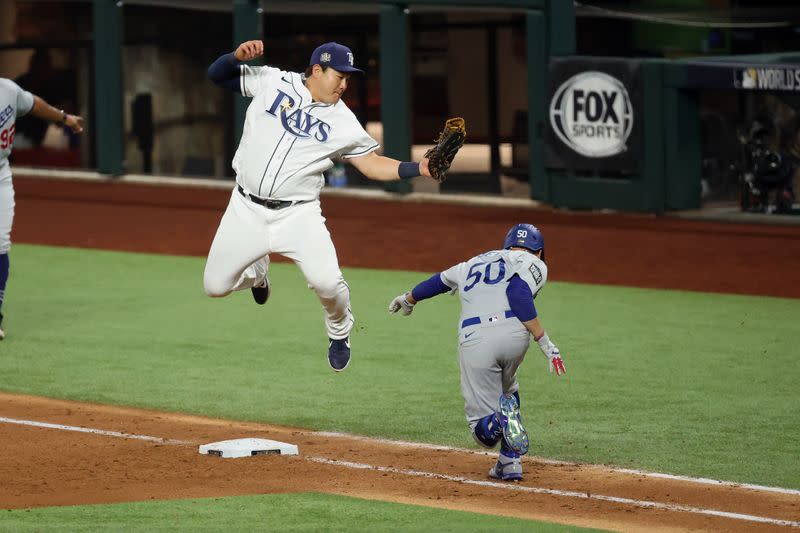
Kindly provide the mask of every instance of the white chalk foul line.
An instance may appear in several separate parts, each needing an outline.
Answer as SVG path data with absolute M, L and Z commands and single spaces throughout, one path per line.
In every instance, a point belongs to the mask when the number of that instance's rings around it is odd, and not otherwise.
M 743 483 L 707 478 L 701 478 L 631 469 L 617 468 L 601 465 L 554 460 L 541 457 L 528 457 L 538 463 L 545 464 L 599 468 L 612 472 L 637 475 L 648 477 L 682 481 L 693 483 L 726 486 L 736 488 L 741 488 L 758 491 L 770 492 L 800 496 L 800 490 L 777 487 Z M 497 453 L 439 445 L 375 438 L 339 432 L 316 431 L 309 434 L 325 437 L 343 438 L 389 444 L 400 446 L 431 450 L 450 451 L 483 455 L 493 455 Z
M 0 417 L 0 422 L 31 426 L 51 429 L 55 429 L 85 433 L 95 434 L 114 437 L 155 442 L 165 444 L 188 444 L 188 442 L 151 436 L 131 434 L 122 432 L 111 431 L 81 427 L 26 420 L 15 419 L 3 417 Z
M 686 512 L 775 525 L 800 528 L 800 522 L 700 508 L 676 504 L 670 504 L 571 491 L 567 491 L 480 480 L 474 480 L 458 476 L 380 466 L 329 459 L 321 457 L 306 457 L 308 461 L 351 468 L 394 473 L 405 475 L 438 479 L 474 485 L 517 491 L 612 502 L 646 508 Z M 35 421 L 0 417 L 0 422 L 37 427 L 70 431 L 168 444 L 191 444 L 191 442 L 151 436 Z M 346 435 L 341 433 L 315 432 L 311 434 L 326 436 L 346 437 L 423 448 L 463 451 L 471 452 L 471 450 L 462 450 L 455 448 L 400 441 L 395 441 Z M 619 469 L 620 472 L 639 473 L 640 471 Z M 678 477 L 652 473 L 657 477 Z M 571 464 L 554 461 L 552 462 L 562 464 Z M 698 480 L 695 478 L 685 478 L 689 480 Z
M 512 491 L 526 492 L 591 500 L 599 500 L 640 507 L 707 515 L 745 521 L 800 528 L 800 522 L 700 508 L 683 505 L 639 500 L 604 495 L 527 486 L 515 484 L 470 479 L 457 476 L 428 472 L 387 467 L 329 459 L 322 457 L 306 457 L 307 460 L 319 463 L 356 469 L 379 471 L 417 477 L 423 477 Z
M 647 477 L 684 481 L 701 484 L 705 484 L 727 486 L 752 490 L 792 495 L 800 495 L 800 490 L 790 489 L 779 487 L 767 486 L 734 482 L 707 478 L 699 478 L 677 475 L 629 469 L 616 468 L 618 469 L 609 469 L 615 472 L 646 476 Z

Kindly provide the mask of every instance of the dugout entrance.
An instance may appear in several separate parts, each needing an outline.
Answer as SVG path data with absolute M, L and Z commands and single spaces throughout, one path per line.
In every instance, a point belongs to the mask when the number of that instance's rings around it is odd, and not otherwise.
M 469 132 L 465 154 L 476 151 L 474 161 L 486 168 L 478 168 L 476 180 L 496 182 L 501 166 L 508 166 L 509 139 L 520 135 L 512 131 L 519 109 L 541 107 L 541 78 L 530 73 L 541 72 L 548 54 L 567 53 L 574 49 L 574 8 L 571 3 L 542 0 L 411 0 L 403 2 L 360 0 L 317 2 L 308 1 L 266 2 L 247 0 L 194 2 L 171 0 L 159 3 L 159 8 L 231 12 L 232 44 L 251 39 L 292 35 L 292 48 L 286 51 L 287 67 L 298 68 L 293 53 L 308 55 L 314 43 L 340 38 L 352 46 L 357 56 L 364 57 L 376 76 L 351 93 L 360 116 L 367 124 L 378 108 L 385 154 L 401 160 L 411 159 L 424 140 L 430 143 L 449 114 L 466 115 Z M 127 95 L 123 101 L 123 58 L 124 10 L 143 9 L 137 1 L 123 4 L 108 0 L 93 1 L 94 95 L 97 169 L 102 174 L 119 175 L 129 171 L 124 145 L 127 136 L 122 109 L 129 106 Z M 227 162 L 241 130 L 246 102 L 236 97 L 232 102 L 232 143 L 226 143 Z M 465 179 L 446 184 L 444 189 L 470 181 L 468 169 L 452 169 L 463 174 Z M 194 167 L 219 169 L 219 162 L 192 161 Z M 209 37 L 215 39 L 226 33 L 224 27 L 209 27 Z M 392 184 L 390 190 L 407 193 L 410 183 Z M 134 128 L 133 135 L 159 128 L 155 119 L 152 127 Z M 136 110 L 148 110 L 148 99 L 142 98 Z M 526 128 L 528 134 L 537 126 L 531 121 Z M 296 41 L 297 36 L 307 36 L 308 42 Z M 452 76 L 459 68 L 462 72 L 459 78 Z M 150 146 L 146 137 L 140 146 Z

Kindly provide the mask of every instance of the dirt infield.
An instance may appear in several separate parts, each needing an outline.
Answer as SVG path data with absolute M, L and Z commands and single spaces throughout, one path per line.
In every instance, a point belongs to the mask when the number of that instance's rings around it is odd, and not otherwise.
M 6 457 L 0 464 L 0 503 L 7 508 L 302 491 L 316 491 L 628 531 L 744 531 L 787 530 L 775 521 L 800 522 L 800 496 L 733 486 L 649 477 L 589 466 L 553 464 L 526 457 L 526 480 L 519 484 L 485 484 L 492 456 L 464 450 L 428 449 L 295 429 L 0 394 L 0 417 L 90 428 L 179 440 L 173 444 L 0 422 Z M 436 271 L 472 254 L 498 246 L 509 225 L 523 220 L 538 224 L 545 234 L 551 278 L 555 280 L 792 297 L 800 297 L 800 233 L 796 228 L 700 222 L 632 215 L 600 215 L 535 210 L 325 197 L 322 204 L 343 266 Z M 17 203 L 14 242 L 205 256 L 229 193 L 221 190 L 16 178 Z M 198 444 L 240 437 L 260 437 L 298 443 L 301 457 L 260 457 L 242 460 L 226 460 L 197 454 Z M 752 516 L 748 519 L 708 514 L 708 510 Z M 766 517 L 774 521 L 761 524 L 751 517 Z M 635 502 L 658 502 L 657 509 Z M 371 467 L 355 468 L 344 461 Z
M 431 450 L 344 436 L 330 436 L 302 430 L 13 395 L 0 394 L 0 417 L 21 421 L 32 421 L 182 441 L 172 444 L 0 422 L 5 458 L 1 465 L 0 501 L 8 508 L 290 492 L 313 491 L 542 520 L 625 531 L 677 531 L 682 530 L 761 531 L 787 529 L 781 526 L 700 514 L 694 512 L 647 509 L 631 504 L 578 497 L 569 493 L 598 497 L 610 496 L 793 521 L 800 521 L 800 496 L 620 473 L 598 467 L 547 464 L 525 457 L 526 478 L 522 483 L 468 484 L 464 480 L 487 482 L 486 472 L 494 459 L 484 453 L 447 449 Z M 199 444 L 244 437 L 266 438 L 299 444 L 301 456 L 263 456 L 245 459 L 222 459 L 197 453 Z M 546 488 L 563 494 L 526 493 L 525 488 Z M 352 468 L 342 461 L 374 468 Z M 422 471 L 433 475 L 425 477 L 410 473 Z

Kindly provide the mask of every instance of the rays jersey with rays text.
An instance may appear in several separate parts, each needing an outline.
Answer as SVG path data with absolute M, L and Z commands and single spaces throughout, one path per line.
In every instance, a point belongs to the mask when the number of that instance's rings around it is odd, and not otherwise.
M 288 72 L 272 67 L 253 67 L 242 64 L 240 78 L 241 94 L 253 98 L 247 110 L 242 136 L 233 161 L 238 183 L 247 192 L 258 197 L 286 200 L 309 200 L 317 198 L 324 184 L 323 173 L 333 165 L 332 157 L 346 159 L 365 155 L 379 148 L 378 142 L 368 135 L 355 116 L 342 100 L 334 104 L 314 102 L 299 73 Z

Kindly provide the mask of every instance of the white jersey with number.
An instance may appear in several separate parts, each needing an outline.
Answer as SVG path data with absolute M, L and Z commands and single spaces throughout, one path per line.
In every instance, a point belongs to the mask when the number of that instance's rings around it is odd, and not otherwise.
M 314 102 L 299 73 L 288 72 L 272 67 L 253 67 L 241 65 L 240 88 L 243 95 L 252 99 L 247 111 L 241 140 L 233 161 L 238 183 L 249 193 L 258 197 L 285 200 L 308 200 L 317 198 L 324 184 L 323 172 L 333 165 L 332 158 L 351 158 L 365 155 L 377 149 L 380 145 L 368 135 L 355 116 L 341 99 L 335 104 Z
M 514 274 L 518 274 L 529 286 L 534 298 L 547 281 L 547 265 L 536 256 L 526 251 L 518 250 L 495 250 L 474 257 L 442 272 L 440 276 L 445 284 L 458 292 L 461 300 L 461 321 L 475 317 L 486 319 L 498 316 L 503 320 L 505 311 L 511 310 L 506 293 L 508 282 Z
M 8 159 L 11 153 L 15 130 L 16 117 L 25 115 L 33 108 L 34 98 L 31 93 L 22 89 L 14 82 L 8 79 L 0 78 L 0 181 L 10 179 L 12 174 Z

